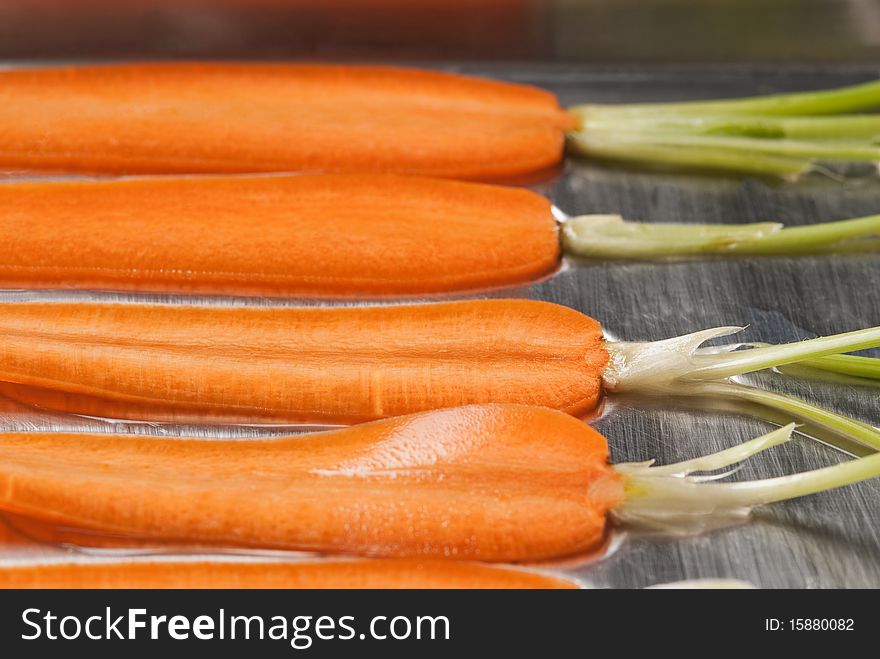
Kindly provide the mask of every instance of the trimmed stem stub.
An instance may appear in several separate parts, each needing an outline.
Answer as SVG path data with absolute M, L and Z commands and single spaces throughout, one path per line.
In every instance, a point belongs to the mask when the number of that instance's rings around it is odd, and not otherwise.
M 821 253 L 862 248 L 875 249 L 880 243 L 880 215 L 810 225 L 784 228 L 782 224 L 770 222 L 735 225 L 669 223 L 647 223 L 625 220 L 619 215 L 596 214 L 573 217 L 562 222 L 561 235 L 564 252 L 578 257 L 593 259 L 619 259 L 642 260 L 697 257 L 707 255 L 786 255 L 810 253 Z
M 612 392 L 628 392 L 649 395 L 726 398 L 756 403 L 821 427 L 848 441 L 880 452 L 880 429 L 786 395 L 730 382 L 729 378 L 755 371 L 808 361 L 842 353 L 880 346 L 880 327 L 873 328 L 786 344 L 738 350 L 741 344 L 718 346 L 708 349 L 700 348 L 705 341 L 734 334 L 743 328 L 721 327 L 654 342 L 608 342 L 610 359 L 603 376 L 605 390 Z
M 613 514 L 616 520 L 627 525 L 665 533 L 691 534 L 739 523 L 745 520 L 753 508 L 760 505 L 804 496 L 852 484 L 880 476 L 880 453 L 820 469 L 775 478 L 729 483 L 715 482 L 730 473 L 714 477 L 692 476 L 693 472 L 714 470 L 728 467 L 790 439 L 795 424 L 790 424 L 773 432 L 730 449 L 697 459 L 661 467 L 654 467 L 652 463 L 621 463 L 614 468 L 625 480 L 625 500 Z
M 782 224 L 768 223 L 737 225 L 686 224 L 662 224 L 627 221 L 620 215 L 584 215 L 571 218 L 564 223 L 561 230 L 563 247 L 566 253 L 584 258 L 601 259 L 653 259 L 667 257 L 682 257 L 731 252 L 744 243 L 754 243 L 782 229 Z
M 740 350 L 738 344 L 719 347 L 717 351 L 700 350 L 700 346 L 708 340 L 733 335 L 744 328 L 728 326 L 710 329 L 659 341 L 647 342 L 611 342 L 607 344 L 611 359 L 603 377 L 606 388 L 611 391 L 640 391 L 667 394 L 669 386 L 676 382 L 686 382 L 720 380 L 734 376 L 807 360 L 880 346 L 880 327 L 870 328 L 797 342 Z
M 816 161 L 858 162 L 880 160 L 880 116 L 860 113 L 880 107 L 880 80 L 826 91 L 771 95 L 740 99 L 679 103 L 591 104 L 572 107 L 570 111 L 579 121 L 579 127 L 568 135 L 570 148 L 576 153 L 603 158 L 692 168 L 729 170 L 794 179 L 813 168 Z

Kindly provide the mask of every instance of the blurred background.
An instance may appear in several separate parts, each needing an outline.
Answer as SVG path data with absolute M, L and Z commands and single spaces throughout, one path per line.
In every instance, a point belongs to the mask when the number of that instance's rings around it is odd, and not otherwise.
M 31 60 L 147 58 L 192 58 L 432 60 L 580 62 L 596 65 L 675 65 L 775 67 L 866 66 L 880 63 L 880 0 L 262 0 L 0 0 L 0 60 Z

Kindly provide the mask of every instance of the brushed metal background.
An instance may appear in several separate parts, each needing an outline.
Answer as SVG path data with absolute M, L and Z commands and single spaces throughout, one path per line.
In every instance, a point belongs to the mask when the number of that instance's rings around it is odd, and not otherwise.
M 665 263 L 570 263 L 555 277 L 524 290 L 504 293 L 563 303 L 598 318 L 614 338 L 633 340 L 658 339 L 717 325 L 749 325 L 742 339 L 784 342 L 880 324 L 880 257 L 876 253 L 793 258 L 752 258 Z M 583 561 L 569 561 L 546 568 L 578 577 L 588 587 L 640 587 L 673 580 L 728 577 L 747 580 L 760 587 L 880 587 L 880 480 L 759 510 L 750 524 L 689 538 L 616 534 L 606 555 Z M 857 170 L 846 180 L 818 173 L 791 184 L 722 175 L 688 175 L 590 163 L 570 158 L 561 176 L 536 186 L 568 214 L 618 212 L 629 218 L 654 221 L 739 223 L 774 219 L 793 226 L 880 212 L 880 183 L 873 169 Z M 590 101 L 656 100 L 731 96 L 780 90 L 819 88 L 871 78 L 871 72 L 829 73 L 668 72 L 658 73 L 583 71 L 560 65 L 506 65 L 445 67 L 540 85 L 558 93 L 564 105 Z M 615 462 L 655 459 L 664 463 L 718 450 L 769 430 L 766 422 L 729 412 L 695 409 L 670 401 L 662 406 L 610 399 L 596 425 L 609 438 Z M 880 423 L 880 388 L 792 380 L 765 374 L 760 382 L 874 424 Z M 781 475 L 824 466 L 847 458 L 837 451 L 804 436 L 753 459 L 735 478 Z M 80 427 L 84 422 L 54 415 L 0 413 L 0 429 Z M 0 559 L 27 556 L 82 556 L 80 552 L 47 548 L 5 547 Z M 138 426 L 136 431 L 161 434 L 170 432 L 213 433 L 209 429 Z M 282 430 L 236 428 L 238 435 L 276 433 Z M 85 426 L 102 428 L 99 422 L 86 422 Z
M 597 317 L 614 336 L 630 340 L 655 339 L 718 325 L 749 325 L 743 338 L 775 342 L 790 341 L 880 324 L 880 256 L 873 254 L 789 258 L 759 258 L 663 264 L 603 263 L 570 268 L 530 292 L 533 296 L 566 304 Z M 742 578 L 762 587 L 879 587 L 880 579 L 880 480 L 759 510 L 749 525 L 687 538 L 628 537 L 612 555 L 571 571 L 590 585 L 616 587 L 638 587 L 664 581 L 710 577 Z M 654 221 L 739 223 L 772 220 L 797 225 L 880 212 L 880 184 L 874 171 L 858 172 L 845 182 L 816 174 L 791 184 L 723 176 L 696 176 L 604 167 L 571 159 L 565 173 L 551 193 L 557 205 L 568 213 L 620 212 L 627 218 Z M 667 75 L 580 73 L 572 70 L 536 72 L 532 81 L 557 91 L 564 103 L 718 97 L 832 86 L 877 76 L 832 74 L 671 73 Z M 723 448 L 766 431 L 765 423 L 733 414 L 677 409 L 648 409 L 631 405 L 612 407 L 596 425 L 609 438 L 615 462 L 655 458 L 664 463 Z M 798 383 L 774 376 L 763 383 L 874 424 L 880 423 L 880 388 Z M 753 459 L 736 477 L 770 476 L 816 468 L 842 459 L 839 452 L 804 437 Z

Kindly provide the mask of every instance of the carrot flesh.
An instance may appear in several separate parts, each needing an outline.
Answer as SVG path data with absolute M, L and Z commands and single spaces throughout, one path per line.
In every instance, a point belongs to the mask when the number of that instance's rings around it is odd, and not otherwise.
M 176 560 L 24 564 L 0 567 L 0 589 L 80 589 L 87 588 L 110 589 L 303 589 L 575 589 L 580 587 L 573 581 L 529 571 L 464 562 L 406 559 L 373 559 L 369 560 L 324 560 L 285 562 L 182 561 Z
M 608 510 L 623 501 L 622 480 L 609 466 L 606 439 L 581 421 L 550 409 L 510 405 L 488 405 L 439 410 L 333 431 L 280 439 L 237 441 L 57 433 L 0 435 L 0 510 L 93 533 L 174 543 L 198 543 L 391 557 L 418 556 L 493 562 L 533 561 L 583 553 L 603 543 Z
M 292 296 L 360 296 L 417 295 L 525 284 L 554 271 L 560 259 L 559 235 L 549 201 L 531 191 L 479 184 L 391 175 L 325 175 L 288 177 L 231 177 L 135 179 L 109 182 L 13 183 L 0 186 L 0 288 L 63 288 Z
M 565 131 L 577 121 L 560 107 L 553 94 L 528 86 L 406 68 L 303 64 L 155 63 L 10 70 L 0 73 L 0 169 L 122 173 L 205 173 L 373 171 L 479 179 L 503 178 L 547 168 L 562 159 Z
M 5 303 L 0 309 L 0 394 L 31 404 L 57 410 L 100 417 L 168 421 L 228 421 L 348 424 L 439 408 L 492 402 L 541 405 L 581 416 L 597 406 L 608 356 L 599 322 L 569 308 L 545 302 L 514 300 L 484 300 L 405 306 L 345 307 L 240 307 L 50 302 Z

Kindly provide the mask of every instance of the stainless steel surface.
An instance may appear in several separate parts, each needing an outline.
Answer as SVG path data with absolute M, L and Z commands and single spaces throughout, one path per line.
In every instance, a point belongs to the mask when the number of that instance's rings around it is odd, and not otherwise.
M 615 263 L 569 264 L 556 277 L 518 293 L 565 304 L 597 317 L 615 338 L 638 340 L 658 339 L 716 325 L 749 325 L 743 339 L 782 342 L 880 324 L 880 255 L 863 255 L 699 261 L 668 264 Z M 578 576 L 589 587 L 640 587 L 667 581 L 708 577 L 744 579 L 762 587 L 880 587 L 880 481 L 874 481 L 760 510 L 749 525 L 686 538 L 617 536 L 613 552 L 587 563 L 570 562 L 549 568 Z M 740 223 L 771 219 L 793 225 L 880 212 L 880 180 L 870 171 L 844 181 L 818 173 L 791 184 L 728 177 L 649 172 L 570 161 L 559 179 L 539 185 L 566 213 L 619 212 L 630 218 L 656 221 Z M 541 85 L 558 93 L 564 103 L 732 95 L 843 84 L 871 75 L 727 73 L 643 75 L 599 74 L 555 67 L 497 68 L 467 69 Z M 615 462 L 656 458 L 663 463 L 714 451 L 767 431 L 763 421 L 727 413 L 610 400 L 597 424 L 610 441 Z M 809 400 L 875 424 L 880 423 L 880 388 L 790 382 L 768 375 L 761 383 L 799 394 Z M 847 458 L 806 436 L 752 460 L 736 478 L 777 475 L 819 467 Z M 60 422 L 44 416 L 29 419 L 39 427 Z M 22 417 L 0 417 L 0 424 L 21 423 Z M 142 426 L 142 432 L 169 432 L 161 427 Z
M 660 338 L 718 325 L 749 325 L 744 338 L 778 343 L 880 324 L 880 254 L 820 257 L 745 259 L 664 264 L 602 264 L 573 266 L 531 292 L 534 296 L 566 304 L 594 316 L 617 337 L 631 340 Z M 762 509 L 748 525 L 689 538 L 627 538 L 611 556 L 573 571 L 588 583 L 596 586 L 637 587 L 664 581 L 710 577 L 742 578 L 762 587 L 880 587 L 880 482 L 875 481 Z M 720 177 L 635 172 L 572 161 L 553 192 L 554 201 L 568 213 L 621 212 L 629 218 L 659 221 L 743 223 L 771 219 L 793 225 L 880 212 L 880 182 L 873 172 L 843 182 L 824 175 L 811 175 L 794 184 Z M 730 414 L 627 406 L 611 408 L 596 425 L 609 438 L 615 462 L 656 458 L 663 463 L 717 450 L 766 431 L 766 423 Z M 732 95 L 832 85 L 852 81 L 851 76 L 729 74 L 607 77 L 576 73 L 548 75 L 534 79 L 557 91 L 564 102 L 656 99 Z M 767 383 L 874 424 L 880 423 L 880 389 L 806 383 L 799 385 L 774 377 Z M 769 476 L 815 468 L 842 460 L 840 453 L 804 437 L 752 460 L 737 477 Z

